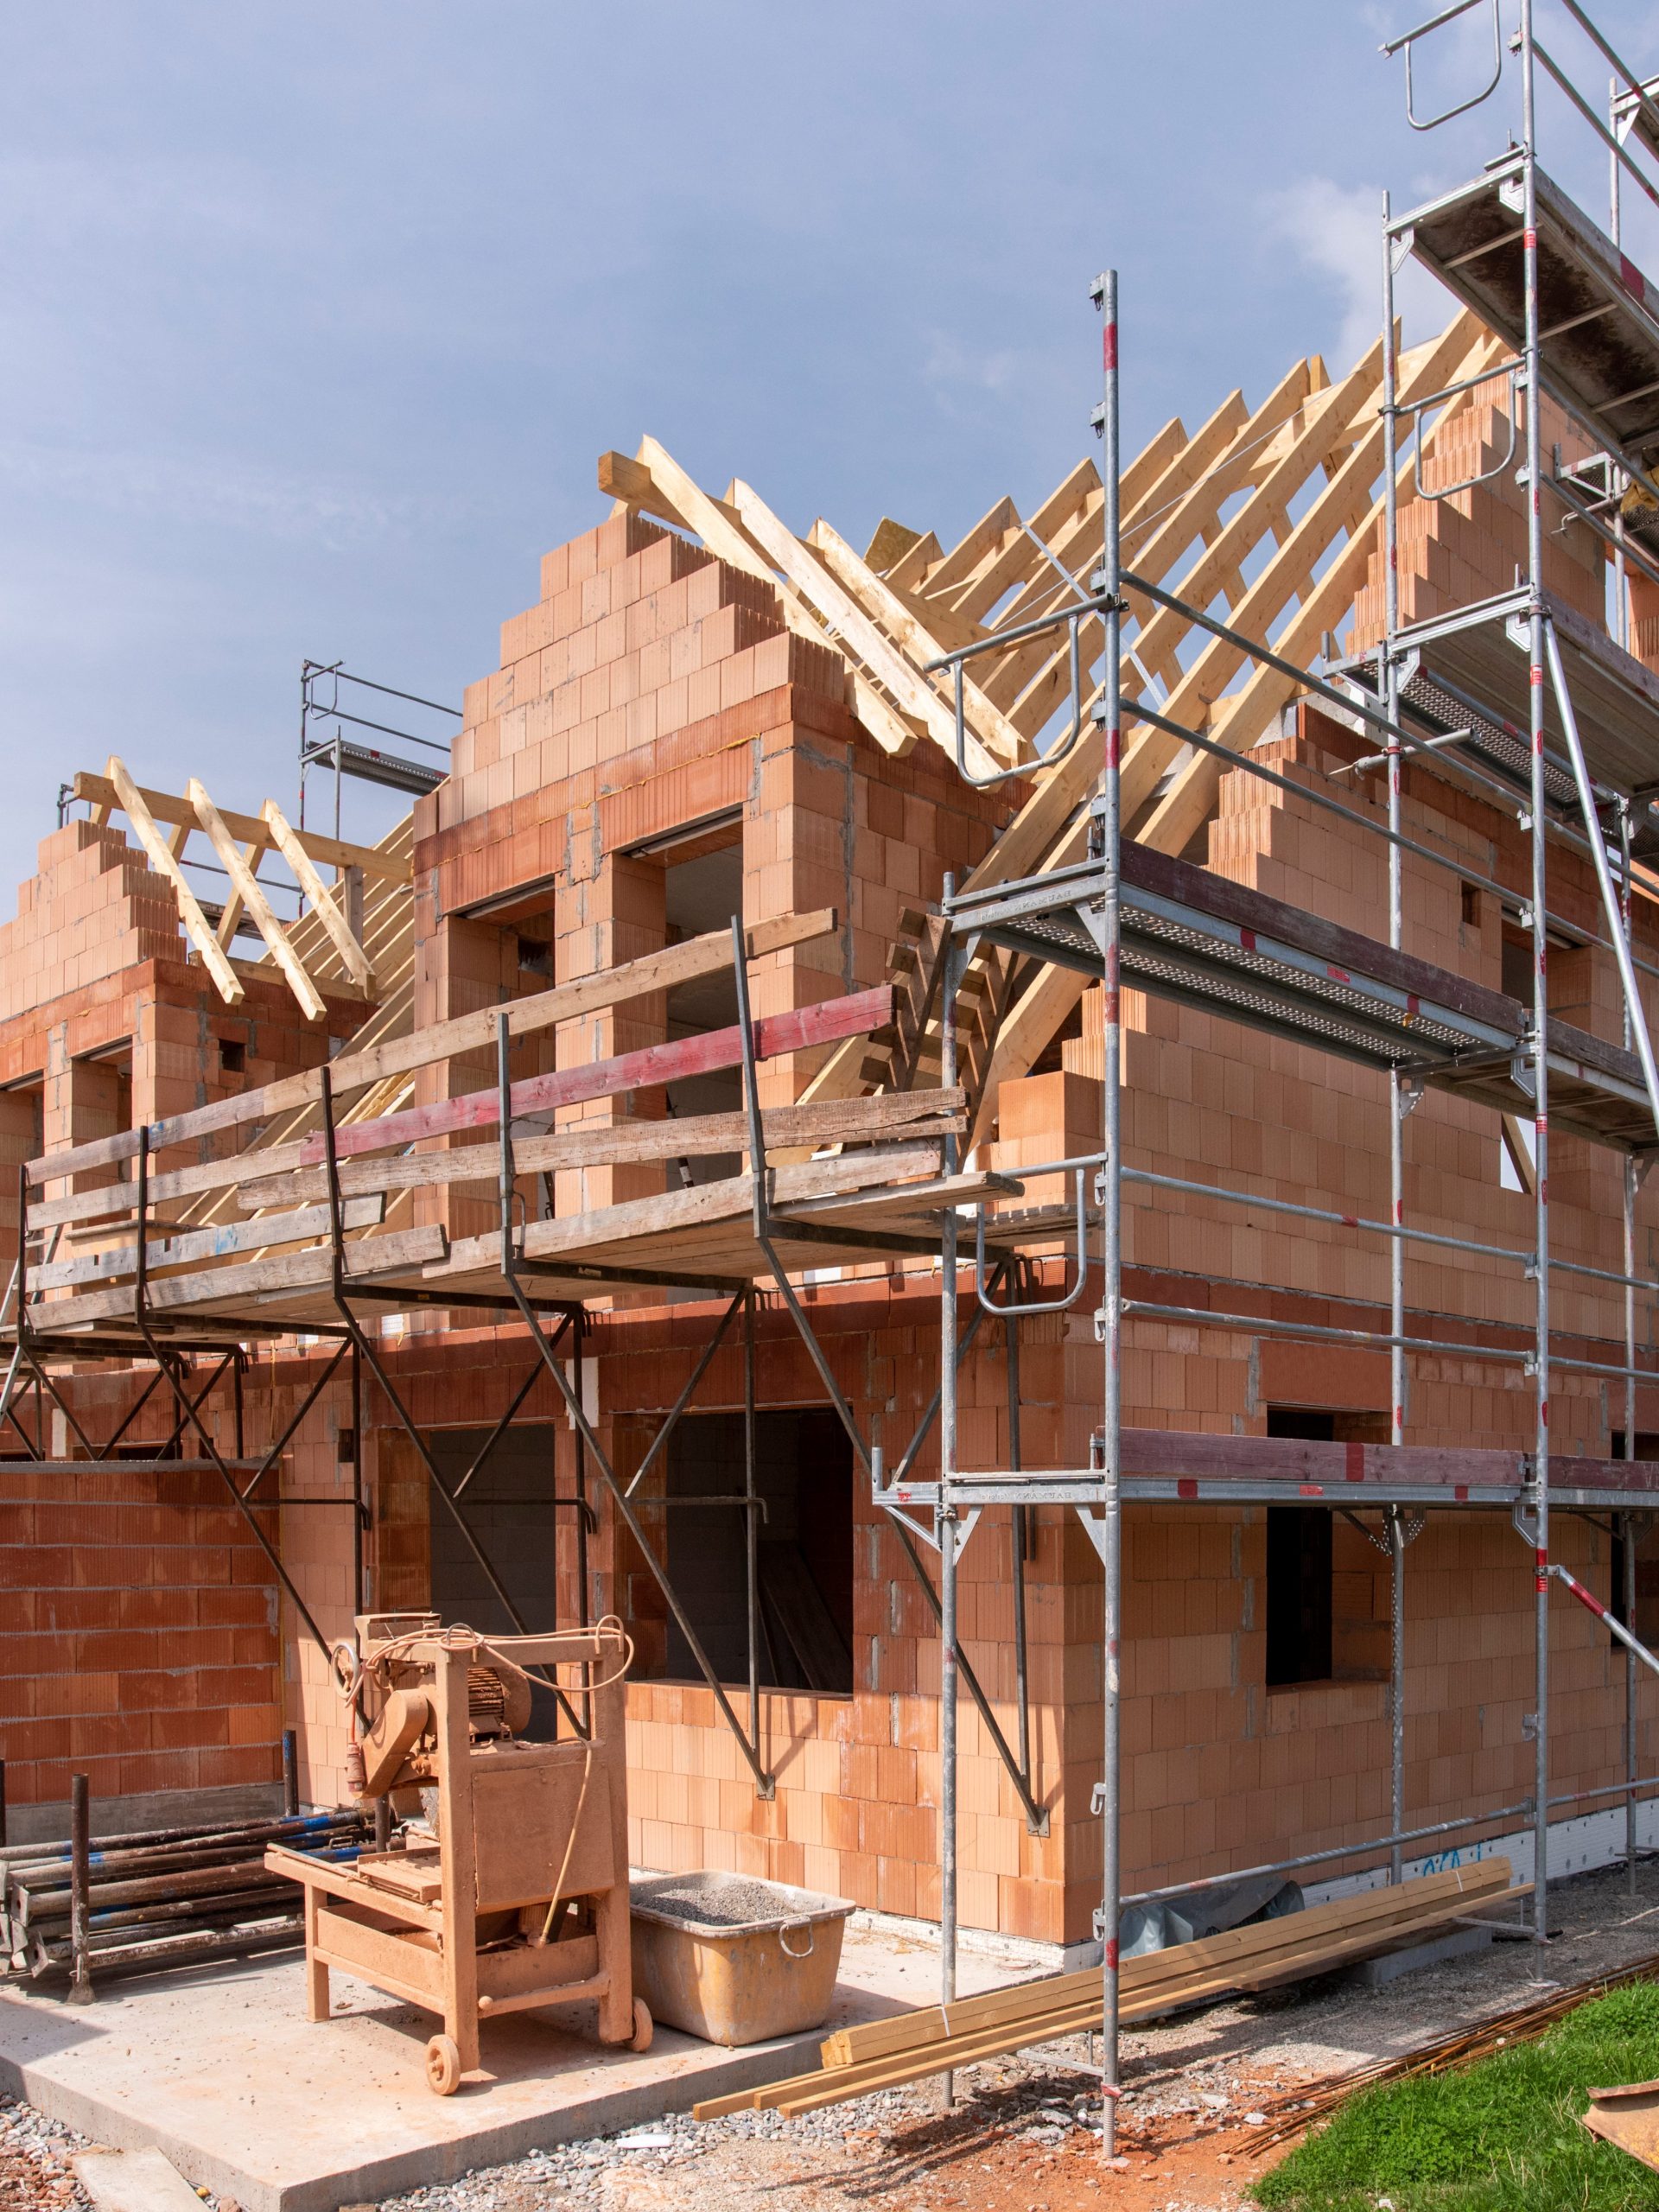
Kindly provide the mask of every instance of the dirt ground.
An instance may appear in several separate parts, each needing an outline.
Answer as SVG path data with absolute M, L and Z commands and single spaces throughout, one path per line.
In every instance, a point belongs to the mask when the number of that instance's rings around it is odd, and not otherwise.
M 1597 1974 L 1659 1954 L 1659 1859 L 1643 1862 L 1633 1902 L 1622 1868 L 1563 1881 L 1551 1891 L 1552 1943 L 1541 1952 L 1528 1940 L 1509 1940 L 1370 1989 L 1343 1975 L 1210 2008 L 1126 2033 L 1118 2158 L 1109 2164 L 1100 2148 L 1098 2078 L 1084 2039 L 986 2063 L 958 2075 L 949 2109 L 937 2079 L 787 2122 L 772 2113 L 745 2113 L 702 2126 L 679 2113 L 613 2137 L 564 2144 L 360 2212 L 1245 2212 L 1248 2184 L 1264 2167 L 1252 2148 L 1264 2113 L 1280 2118 L 1304 2088 Z M 80 2139 L 26 2107 L 0 2100 L 0 2212 L 81 2212 L 87 2205 L 67 2161 Z
M 1084 2041 L 983 2065 L 957 2077 L 957 2104 L 945 2111 L 938 2081 L 791 2121 L 752 2113 L 702 2126 L 679 2116 L 610 2140 L 562 2146 L 540 2158 L 397 2201 L 403 2212 L 750 2212 L 790 2207 L 810 2212 L 1239 2212 L 1249 2181 L 1263 2168 L 1249 2149 L 1262 2113 L 1292 2103 L 1299 2088 L 1609 1969 L 1659 1952 L 1659 1862 L 1643 1864 L 1634 1904 L 1622 1869 L 1572 1878 L 1552 1891 L 1551 1922 L 1560 1934 L 1541 1954 L 1530 1942 L 1498 1940 L 1484 1951 L 1413 1973 L 1375 1990 L 1341 1976 L 1208 2009 L 1126 2035 L 1118 2161 L 1103 2160 L 1097 2132 L 1098 2094 Z

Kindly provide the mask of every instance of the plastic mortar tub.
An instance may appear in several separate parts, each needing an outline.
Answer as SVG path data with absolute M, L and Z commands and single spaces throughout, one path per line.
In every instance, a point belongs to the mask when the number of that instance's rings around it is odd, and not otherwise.
M 813 2028 L 823 2024 L 833 1999 L 846 1919 L 855 1908 L 852 1902 L 785 1885 L 721 1872 L 705 1871 L 652 1878 L 632 1884 L 632 1951 L 634 1990 L 656 2021 L 722 2046 L 741 2046 Z

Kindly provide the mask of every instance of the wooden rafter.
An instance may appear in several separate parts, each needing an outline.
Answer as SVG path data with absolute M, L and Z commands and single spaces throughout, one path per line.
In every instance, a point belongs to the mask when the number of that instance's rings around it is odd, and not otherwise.
M 779 588 L 785 623 L 791 630 L 820 645 L 829 642 L 821 626 L 804 607 L 792 585 L 779 586 L 776 574 L 751 542 L 734 510 L 704 493 L 656 440 L 646 437 L 634 459 L 612 452 L 600 456 L 600 488 L 693 532 L 715 557 Z M 917 741 L 917 734 L 884 696 L 855 670 L 851 670 L 851 706 L 866 729 L 885 750 L 897 757 L 907 753 Z
M 312 909 L 340 956 L 348 973 L 366 994 L 372 994 L 375 976 L 369 957 L 337 906 L 333 894 L 323 883 L 302 837 L 295 831 L 274 800 L 265 800 L 260 814 L 275 843 L 295 875 Z
M 315 865 L 361 868 L 366 875 L 406 884 L 411 880 L 410 862 L 382 847 L 365 847 L 308 830 L 293 834 Z M 127 785 L 139 796 L 153 822 L 171 824 L 181 840 L 200 826 L 195 810 L 187 798 L 132 785 L 130 776 Z M 92 804 L 95 819 L 105 819 L 111 808 L 131 813 L 110 772 L 102 776 L 78 771 L 72 785 L 72 797 Z M 232 837 L 264 850 L 276 842 L 267 820 L 224 809 L 221 817 Z
M 379 904 L 388 893 L 407 908 L 411 882 L 406 846 L 391 840 L 375 849 L 292 829 L 273 800 L 256 817 L 219 808 L 197 779 L 179 796 L 137 785 L 122 761 L 112 755 L 104 775 L 78 772 L 73 794 L 92 805 L 93 820 L 102 826 L 116 810 L 125 813 L 149 862 L 172 887 L 185 934 L 228 1003 L 240 1003 L 246 990 L 232 949 L 245 914 L 250 918 L 308 1020 L 321 1021 L 327 1011 L 323 995 L 296 940 L 308 918 L 287 925 L 276 915 L 258 877 L 261 862 L 274 851 L 285 861 L 346 971 L 346 982 L 334 979 L 325 987 L 337 995 L 371 995 L 375 982 L 372 963 L 320 875 L 319 864 L 337 866 L 359 886 L 366 874 L 375 882 Z M 206 836 L 227 880 L 227 893 L 214 928 L 183 875 L 181 864 L 192 834 Z
M 172 887 L 184 931 L 226 1003 L 238 1004 L 245 997 L 245 987 L 213 931 L 168 842 L 163 838 L 145 794 L 134 784 L 124 763 L 113 753 L 109 759 L 105 779 L 111 792 L 111 803 L 126 813 L 150 864 Z
M 232 891 L 250 915 L 308 1020 L 321 1021 L 327 1013 L 324 1001 L 290 944 L 283 926 L 270 906 L 248 861 L 231 836 L 225 821 L 199 779 L 192 779 L 185 791 L 230 880 Z

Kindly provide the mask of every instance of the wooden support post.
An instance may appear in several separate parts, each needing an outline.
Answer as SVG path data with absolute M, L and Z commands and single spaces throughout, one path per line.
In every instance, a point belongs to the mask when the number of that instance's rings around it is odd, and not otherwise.
M 466 1651 L 444 1649 L 433 1672 L 442 1785 L 440 1798 L 440 1869 L 444 1911 L 443 1999 L 445 2031 L 456 2047 L 461 2075 L 476 2069 L 480 2063 L 476 1919 L 476 1859 Z
M 331 2012 L 329 1967 L 316 1957 L 319 1937 L 318 1917 L 322 1892 L 317 1885 L 308 1881 L 303 1886 L 307 1978 L 307 2018 L 311 2022 L 327 2022 Z
M 95 1993 L 91 1978 L 89 1942 L 90 1844 L 90 1792 L 88 1777 L 82 1773 L 72 1777 L 71 1821 L 71 1940 L 73 1960 L 73 1979 L 67 2001 L 77 2006 L 94 2002 Z

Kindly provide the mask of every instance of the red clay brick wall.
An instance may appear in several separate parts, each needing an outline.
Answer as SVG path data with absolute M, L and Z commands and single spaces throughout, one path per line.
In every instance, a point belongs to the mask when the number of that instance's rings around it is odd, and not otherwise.
M 276 1592 L 264 1555 L 214 1475 L 143 1475 L 114 1469 L 69 1475 L 31 1473 L 24 1463 L 0 1462 L 7 1541 L 0 1547 L 0 1750 L 6 1762 L 8 1796 L 16 1803 L 66 1801 L 73 1772 L 87 1772 L 94 1796 L 274 1781 L 280 1775 L 280 1637 Z

